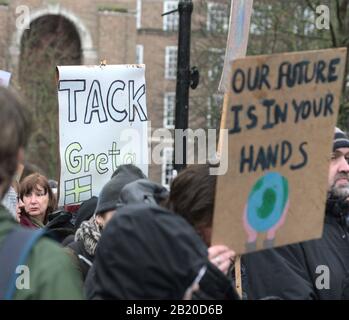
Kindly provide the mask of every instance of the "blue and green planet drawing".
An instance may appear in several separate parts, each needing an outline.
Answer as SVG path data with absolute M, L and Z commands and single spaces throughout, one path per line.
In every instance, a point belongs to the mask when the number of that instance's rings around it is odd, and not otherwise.
M 276 172 L 268 172 L 257 180 L 251 189 L 248 198 L 243 217 L 244 227 L 248 237 L 246 247 L 247 252 L 256 250 L 256 241 L 259 233 L 266 233 L 267 235 L 263 248 L 273 247 L 275 236 L 277 229 L 283 225 L 289 208 L 289 187 L 288 180 L 280 174 Z

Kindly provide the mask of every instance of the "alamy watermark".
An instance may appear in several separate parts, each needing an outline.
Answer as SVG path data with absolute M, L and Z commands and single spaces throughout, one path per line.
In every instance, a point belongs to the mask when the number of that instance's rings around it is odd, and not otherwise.
M 316 278 L 315 285 L 318 290 L 322 290 L 324 289 L 329 290 L 330 288 L 330 270 L 328 266 L 324 265 L 318 265 L 316 268 L 315 273 L 318 274 L 319 274 Z
M 218 138 L 216 129 L 211 129 L 205 130 L 201 128 L 197 129 L 185 129 L 187 130 L 177 129 L 173 130 L 164 128 L 156 129 L 152 132 L 150 120 L 148 123 L 148 144 L 145 146 L 143 137 L 137 129 L 129 128 L 122 130 L 119 136 L 119 141 L 125 150 L 132 149 L 134 153 L 142 156 L 137 162 L 141 164 L 147 165 L 151 164 L 162 165 L 164 160 L 164 154 L 167 149 L 172 149 L 174 153 L 174 164 L 211 164 L 210 175 L 223 175 L 227 173 L 228 167 L 228 129 L 220 129 L 220 140 L 225 142 L 220 146 L 217 145 Z M 91 155 L 84 153 L 83 148 L 79 142 L 72 142 L 65 148 L 64 157 L 67 168 L 70 173 L 75 174 L 89 166 L 89 159 Z M 112 148 L 105 153 L 96 154 L 96 163 L 101 163 L 100 158 L 108 156 L 112 158 L 117 156 L 119 151 L 113 143 Z M 97 172 L 101 168 L 96 164 Z M 143 150 L 147 148 L 147 152 L 140 152 Z M 184 153 L 186 156 L 184 160 Z
M 315 25 L 318 30 L 324 30 L 322 29 L 329 30 L 330 28 L 330 10 L 328 6 L 326 5 L 320 5 L 316 7 L 316 14 Z
M 16 288 L 19 290 L 29 290 L 30 288 L 30 270 L 28 266 L 24 265 L 18 265 L 15 271 L 18 276 L 17 275 L 16 282 Z
M 20 6 L 17 6 L 15 11 L 16 15 L 16 27 L 18 30 L 22 30 L 29 29 L 30 27 L 30 10 L 28 6 L 22 5 L 18 5 Z
M 328 6 L 326 5 L 318 5 L 315 10 L 316 15 L 315 16 L 315 23 L 316 29 L 321 30 L 329 30 L 330 28 L 330 10 Z M 30 29 L 30 9 L 28 6 L 24 5 L 20 5 L 18 6 L 17 6 L 15 11 L 16 15 L 16 28 L 20 30 Z
M 315 274 L 319 275 L 315 278 L 315 287 L 319 290 L 329 290 L 330 288 L 330 270 L 328 266 L 326 265 L 319 265 L 316 267 Z M 16 281 L 15 284 L 17 289 L 20 290 L 29 290 L 30 288 L 30 270 L 28 266 L 24 265 L 18 265 L 15 271 L 17 275 Z

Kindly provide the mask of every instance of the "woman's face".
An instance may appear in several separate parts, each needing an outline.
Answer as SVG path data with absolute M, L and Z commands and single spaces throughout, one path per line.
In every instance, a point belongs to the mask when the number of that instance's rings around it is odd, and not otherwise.
M 31 193 L 25 194 L 23 197 L 23 202 L 25 211 L 31 216 L 32 216 L 38 219 L 43 222 L 45 218 L 46 213 L 49 201 L 49 196 L 47 191 L 46 194 L 44 188 L 37 184 L 36 188 L 31 191 Z

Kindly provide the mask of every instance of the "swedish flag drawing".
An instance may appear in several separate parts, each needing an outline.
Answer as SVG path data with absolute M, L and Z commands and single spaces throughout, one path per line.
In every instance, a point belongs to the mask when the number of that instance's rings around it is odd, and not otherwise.
M 80 202 L 90 199 L 92 196 L 92 176 L 90 175 L 89 175 L 81 177 L 65 181 L 65 201 L 64 199 L 65 204 L 79 203 Z

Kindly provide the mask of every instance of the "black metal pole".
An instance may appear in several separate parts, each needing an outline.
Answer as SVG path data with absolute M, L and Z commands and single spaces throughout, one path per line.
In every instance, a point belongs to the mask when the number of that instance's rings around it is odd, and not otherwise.
M 193 9 L 193 4 L 191 0 L 180 0 L 178 5 L 179 17 L 178 53 L 177 64 L 176 102 L 175 123 L 175 129 L 179 129 L 186 130 L 188 127 L 189 105 L 189 91 L 191 74 L 190 71 L 190 45 L 191 23 L 191 16 Z M 187 138 L 184 136 L 183 141 L 175 133 L 174 148 L 175 146 L 174 159 L 176 154 L 182 154 L 183 163 L 177 163 L 174 160 L 174 169 L 178 172 L 186 167 L 187 161 L 186 147 L 187 143 Z M 179 146 L 183 146 L 182 150 L 178 150 Z

